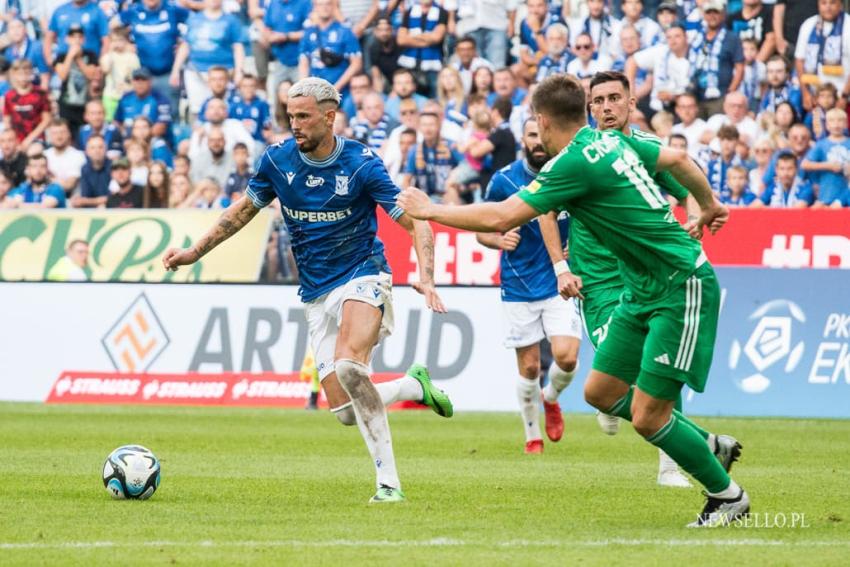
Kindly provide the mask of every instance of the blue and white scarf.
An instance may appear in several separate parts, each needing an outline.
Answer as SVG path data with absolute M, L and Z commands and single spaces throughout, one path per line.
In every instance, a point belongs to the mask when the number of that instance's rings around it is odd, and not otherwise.
M 804 58 L 804 72 L 808 74 L 817 74 L 823 65 L 834 66 L 840 66 L 842 62 L 843 40 L 843 28 L 845 15 L 843 11 L 834 22 L 830 34 L 826 37 L 823 30 L 825 22 L 819 17 L 808 38 Z
M 689 54 L 690 69 L 697 86 L 703 93 L 703 99 L 716 99 L 721 97 L 719 81 L 720 61 L 720 56 L 727 32 L 726 28 L 721 28 L 711 42 L 707 41 L 704 30 L 696 39 L 691 47 Z
M 768 206 L 776 208 L 791 208 L 801 202 L 808 204 L 808 201 L 800 198 L 799 194 L 802 188 L 801 186 L 802 182 L 798 176 L 795 176 L 791 187 L 786 193 L 777 176 L 774 181 L 774 185 Z
M 407 48 L 397 61 L 400 66 L 410 69 L 418 68 L 424 71 L 440 71 L 442 67 L 442 44 L 438 44 L 421 48 Z M 437 4 L 433 4 L 425 15 L 420 4 L 416 4 L 410 9 L 408 21 L 408 33 L 412 36 L 417 36 L 434 30 L 439 24 L 440 8 Z M 424 31 L 423 28 L 423 16 L 424 18 Z
M 594 59 L 599 52 L 609 53 L 609 47 L 607 44 L 608 39 L 612 37 L 613 33 L 611 17 L 607 14 L 604 14 L 599 20 L 599 37 L 594 37 L 592 33 L 592 19 L 590 16 L 586 17 L 582 26 L 582 32 L 588 34 L 593 41 L 596 48 L 594 55 Z
M 790 102 L 791 90 L 790 82 L 787 81 L 780 89 L 768 88 L 764 96 L 761 106 L 761 110 L 767 110 L 771 112 L 775 112 L 777 106 L 784 102 Z

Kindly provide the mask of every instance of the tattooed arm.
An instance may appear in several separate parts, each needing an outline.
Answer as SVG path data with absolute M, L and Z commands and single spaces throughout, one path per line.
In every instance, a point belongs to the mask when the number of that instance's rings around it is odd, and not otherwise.
M 419 265 L 420 280 L 413 284 L 414 289 L 425 297 L 427 307 L 438 313 L 443 313 L 447 311 L 435 289 L 434 278 L 434 238 L 430 225 L 427 221 L 415 220 L 405 214 L 398 218 L 397 222 L 411 235 Z
M 192 264 L 198 260 L 228 238 L 237 232 L 258 214 L 259 210 L 250 198 L 244 196 L 227 208 L 218 220 L 217 224 L 213 227 L 190 248 L 182 249 L 173 248 L 168 250 L 163 257 L 164 268 L 169 271 L 176 271 L 179 266 Z

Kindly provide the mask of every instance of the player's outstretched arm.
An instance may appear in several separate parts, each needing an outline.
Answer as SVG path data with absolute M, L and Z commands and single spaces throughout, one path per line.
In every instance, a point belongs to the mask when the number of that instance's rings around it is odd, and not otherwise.
M 561 245 L 562 241 L 556 213 L 551 212 L 538 217 L 542 238 L 557 278 L 558 293 L 565 299 L 573 297 L 584 298 L 580 291 L 583 285 L 580 276 L 571 273 L 564 250 Z
M 222 242 L 237 232 L 256 216 L 259 210 L 248 196 L 244 196 L 228 207 L 219 218 L 217 224 L 213 227 L 191 247 L 183 249 L 170 248 L 163 257 L 163 263 L 166 270 L 175 271 L 182 265 L 188 265 L 194 263 Z
M 433 203 L 425 193 L 413 187 L 409 187 L 401 192 L 397 199 L 397 204 L 414 219 L 431 220 L 447 226 L 479 232 L 498 232 L 505 233 L 516 227 L 521 226 L 540 214 L 516 195 L 502 201 L 459 206 L 442 205 Z
M 434 240 L 431 228 L 427 221 L 413 219 L 406 214 L 402 214 L 396 221 L 410 234 L 413 241 L 419 267 L 419 281 L 413 284 L 414 289 L 425 297 L 427 307 L 437 313 L 443 313 L 448 312 L 435 288 L 434 275 Z
M 721 228 L 728 219 L 729 210 L 717 200 L 704 173 L 685 151 L 662 147 L 659 153 L 656 168 L 660 170 L 670 170 L 674 176 L 695 198 L 701 210 L 699 218 L 686 224 L 685 229 L 697 239 L 701 236 L 702 228 L 707 226 L 712 234 Z

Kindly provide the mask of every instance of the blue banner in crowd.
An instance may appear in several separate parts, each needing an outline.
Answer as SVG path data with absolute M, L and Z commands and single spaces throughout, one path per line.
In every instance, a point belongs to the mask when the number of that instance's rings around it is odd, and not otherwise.
M 746 268 L 718 268 L 717 273 L 724 294 L 713 364 L 705 393 L 697 394 L 687 389 L 683 390 L 685 413 L 704 415 L 850 418 L 850 272 L 843 270 L 781 270 Z M 566 411 L 589 411 L 582 398 L 582 384 L 575 384 L 564 394 Z M 592 350 L 584 340 L 580 357 L 581 375 L 585 377 L 592 364 Z

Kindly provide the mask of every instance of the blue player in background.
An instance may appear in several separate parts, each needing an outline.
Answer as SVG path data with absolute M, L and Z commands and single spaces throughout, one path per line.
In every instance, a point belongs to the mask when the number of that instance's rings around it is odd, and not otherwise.
M 540 384 L 540 341 L 545 337 L 550 341 L 554 360 L 548 371 L 549 383 L 542 393 L 545 412 L 547 437 L 554 442 L 560 441 L 564 427 L 558 396 L 571 382 L 575 373 L 582 331 L 580 316 L 574 299 L 565 301 L 558 295 L 557 282 L 541 232 L 541 227 L 536 219 L 507 233 L 478 233 L 477 240 L 487 247 L 501 250 L 501 290 L 505 327 L 505 347 L 515 349 L 519 374 L 516 384 L 518 398 L 526 436 L 525 452 L 531 454 L 543 453 L 543 445 L 539 426 Z M 496 202 L 505 200 L 532 182 L 548 158 L 540 140 L 537 122 L 531 118 L 524 125 L 522 142 L 524 157 L 501 169 L 492 177 L 484 199 Z M 563 249 L 568 231 L 568 219 L 559 222 Z
M 434 387 L 425 368 L 416 364 L 400 379 L 375 385 L 370 381 L 370 358 L 379 341 L 391 333 L 393 325 L 390 269 L 385 258 L 383 245 L 377 237 L 376 205 L 380 206 L 412 236 L 420 268 L 420 281 L 412 286 L 425 297 L 427 307 L 437 313 L 446 312 L 433 281 L 434 251 L 433 236 L 429 223 L 412 220 L 394 203 L 400 191 L 391 181 L 382 161 L 369 148 L 357 142 L 333 135 L 333 125 L 341 94 L 326 80 L 310 76 L 290 87 L 288 113 L 294 138 L 268 147 L 260 159 L 255 176 L 250 180 L 245 196 L 230 206 L 212 229 L 191 248 L 168 250 L 162 260 L 167 270 L 194 263 L 248 223 L 257 213 L 277 197 L 289 232 L 300 277 L 299 295 L 305 303 L 311 344 L 322 385 L 332 412 L 344 425 L 358 425 L 376 468 L 378 490 L 370 502 L 396 502 L 404 500 L 395 464 L 385 405 L 404 400 L 418 401 L 431 407 L 438 414 L 449 418 L 453 412 L 452 404 L 444 392 Z

